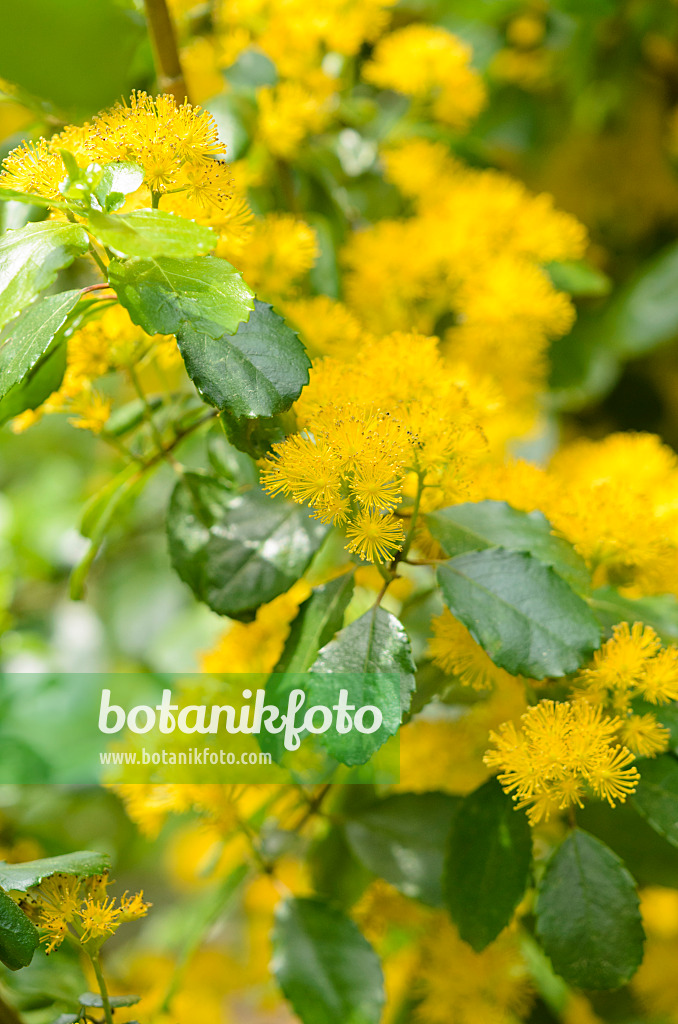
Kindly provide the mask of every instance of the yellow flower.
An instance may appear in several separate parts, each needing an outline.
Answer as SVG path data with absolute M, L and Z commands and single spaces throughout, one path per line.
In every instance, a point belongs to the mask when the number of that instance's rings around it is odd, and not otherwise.
M 471 50 L 441 26 L 411 25 L 383 37 L 376 46 L 372 61 L 363 68 L 363 77 L 369 82 L 381 88 L 391 88 L 410 96 L 433 101 L 433 116 L 454 127 L 461 128 L 480 112 L 485 100 L 485 91 L 479 75 L 470 66 Z
M 600 707 L 593 707 L 583 700 L 558 702 L 543 700 L 528 709 L 522 717 L 520 730 L 510 721 L 489 734 L 495 749 L 486 752 L 484 760 L 489 767 L 499 769 L 499 781 L 506 792 L 511 793 L 518 807 L 525 807 L 531 824 L 549 820 L 551 814 L 576 804 L 580 807 L 587 792 L 606 800 L 614 807 L 615 801 L 623 802 L 635 789 L 640 778 L 638 771 L 632 764 L 634 757 L 630 750 L 613 742 L 620 724 L 618 719 L 605 716 Z
M 274 213 L 254 222 L 247 238 L 239 247 L 237 258 L 238 269 L 251 287 L 260 295 L 273 300 L 293 292 L 297 282 L 313 265 L 319 253 L 316 233 L 308 224 L 290 214 Z M 220 247 L 220 253 L 229 256 L 229 249 L 227 244 Z
M 259 110 L 258 132 L 261 139 L 272 154 L 287 159 L 295 156 L 307 135 L 319 133 L 329 122 L 331 115 L 330 99 L 335 86 L 334 81 L 322 75 L 313 82 L 312 87 L 297 81 L 284 81 L 275 86 L 266 86 L 259 89 L 257 95 Z
M 402 523 L 389 513 L 383 515 L 377 511 L 367 510 L 358 513 L 346 528 L 346 536 L 349 541 L 348 549 L 358 554 L 362 559 L 375 562 L 386 562 L 391 560 L 402 546 L 404 535 Z

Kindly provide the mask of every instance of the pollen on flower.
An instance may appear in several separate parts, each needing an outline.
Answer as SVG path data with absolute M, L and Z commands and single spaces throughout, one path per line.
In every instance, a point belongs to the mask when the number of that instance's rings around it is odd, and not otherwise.
M 514 678 L 494 663 L 487 654 L 473 638 L 466 627 L 446 608 L 441 615 L 433 618 L 431 624 L 434 636 L 429 640 L 429 653 L 435 663 L 446 672 L 456 675 L 462 684 L 477 690 L 487 690 Z
M 484 755 L 487 766 L 499 770 L 498 778 L 504 790 L 512 795 L 519 808 L 525 808 L 531 824 L 547 821 L 551 815 L 574 805 L 582 806 L 587 795 L 607 800 L 611 806 L 624 801 L 636 788 L 641 775 L 633 764 L 634 754 L 626 747 L 615 741 L 621 721 L 605 715 L 600 707 L 594 707 L 584 700 L 554 702 L 543 700 L 525 711 L 518 730 L 512 722 L 503 724 L 489 735 L 494 747 Z

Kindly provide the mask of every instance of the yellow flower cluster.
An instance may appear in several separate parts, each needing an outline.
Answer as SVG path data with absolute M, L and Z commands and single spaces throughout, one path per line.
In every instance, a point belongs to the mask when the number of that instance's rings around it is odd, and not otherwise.
M 373 58 L 363 69 L 364 79 L 380 88 L 392 89 L 422 101 L 431 101 L 431 114 L 433 118 L 456 128 L 464 128 L 479 112 L 485 102 L 485 90 L 480 76 L 470 67 L 471 49 L 441 26 L 414 24 L 398 30 L 380 39 L 375 49 Z
M 656 435 L 624 433 L 610 435 L 602 440 L 579 439 L 560 449 L 545 470 L 520 462 L 501 468 L 489 467 L 478 487 L 483 496 L 504 501 L 527 511 L 540 508 L 557 531 L 569 540 L 586 560 L 593 572 L 594 585 L 610 584 L 631 588 L 635 594 L 676 592 L 678 576 L 678 458 Z
M 70 126 L 47 141 L 42 139 L 35 143 L 24 143 L 6 157 L 0 179 L 1 186 L 54 198 L 59 198 L 59 186 L 66 176 L 59 150 L 66 149 L 74 155 L 80 166 L 118 161 L 134 162 L 143 168 L 145 187 L 153 193 L 181 192 L 200 204 L 221 206 L 226 203 L 232 192 L 230 173 L 223 162 L 218 159 L 226 150 L 219 140 L 216 123 L 210 114 L 186 103 L 178 106 L 172 96 L 163 95 L 153 98 L 142 92 L 134 92 L 128 105 L 118 104 L 83 126 Z
M 507 793 L 511 793 L 519 808 L 525 807 L 531 824 L 549 820 L 550 815 L 576 805 L 581 807 L 586 796 L 591 794 L 607 801 L 614 807 L 615 801 L 622 802 L 635 790 L 640 776 L 633 764 L 634 756 L 629 749 L 615 742 L 620 724 L 619 719 L 604 715 L 600 706 L 596 707 L 584 700 L 562 701 L 543 700 L 529 708 L 522 717 L 520 729 L 510 721 L 489 734 L 495 748 L 487 752 L 484 759 L 487 766 L 499 771 L 499 780 Z
M 97 950 L 105 939 L 116 931 L 122 923 L 135 920 L 145 916 L 151 904 L 144 902 L 142 892 L 132 895 L 124 894 L 118 902 L 106 894 L 109 882 L 107 874 L 93 876 L 83 879 L 68 874 L 55 874 L 44 880 L 37 887 L 30 889 L 26 896 L 17 897 L 17 902 L 43 932 L 41 940 L 46 943 L 46 952 L 50 953 L 59 947 L 69 933 L 80 942 Z
M 367 561 L 390 561 L 402 546 L 405 537 L 399 507 L 415 473 L 430 491 L 429 503 L 463 491 L 465 476 L 474 460 L 485 455 L 485 438 L 474 416 L 472 390 L 461 386 L 445 369 L 434 338 L 395 333 L 384 338 L 368 340 L 350 365 L 329 356 L 314 366 L 310 382 L 296 406 L 301 432 L 278 444 L 263 466 L 262 483 L 270 494 L 286 493 L 299 503 L 309 503 L 318 519 L 346 527 L 349 549 Z M 398 366 L 398 375 L 391 374 L 390 366 Z
M 423 333 L 433 333 L 444 325 L 444 350 L 450 358 L 463 361 L 484 375 L 490 374 L 514 406 L 525 403 L 532 409 L 536 391 L 545 384 L 547 341 L 568 331 L 575 317 L 569 297 L 555 290 L 542 266 L 550 262 L 581 257 L 586 243 L 585 230 L 573 217 L 555 210 L 549 195 L 531 196 L 520 183 L 498 172 L 469 169 L 452 157 L 443 145 L 416 139 L 384 153 L 388 178 L 413 200 L 414 215 L 400 220 L 384 220 L 351 236 L 344 250 L 346 302 L 370 330 L 381 333 L 406 325 Z
M 580 672 L 576 680 L 576 693 L 588 700 L 610 708 L 622 717 L 619 733 L 623 742 L 641 757 L 653 756 L 668 748 L 669 731 L 659 724 L 652 713 L 638 714 L 633 712 L 632 701 L 637 697 L 657 706 L 678 700 L 678 646 L 662 647 L 659 639 L 653 629 L 638 622 L 631 627 L 625 622 L 614 627 L 613 635 L 594 656 L 592 665 Z

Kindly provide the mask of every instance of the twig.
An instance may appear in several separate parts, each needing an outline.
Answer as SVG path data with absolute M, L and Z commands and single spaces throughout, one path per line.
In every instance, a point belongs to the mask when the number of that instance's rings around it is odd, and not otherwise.
M 171 93 L 179 104 L 190 100 L 179 55 L 175 31 L 167 5 L 166 0 L 144 0 L 148 27 L 154 55 L 160 92 Z

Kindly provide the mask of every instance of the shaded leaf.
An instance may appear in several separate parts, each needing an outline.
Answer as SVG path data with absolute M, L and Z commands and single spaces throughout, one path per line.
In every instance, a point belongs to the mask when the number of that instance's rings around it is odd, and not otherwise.
M 641 778 L 637 788 L 631 799 L 637 810 L 658 833 L 663 836 L 674 846 L 678 846 L 678 760 L 670 754 L 665 754 L 651 760 L 647 759 L 639 763 Z
M 580 829 L 575 829 L 567 837 L 549 861 L 539 887 L 536 913 L 538 937 L 554 968 L 568 983 L 586 989 L 615 989 L 629 981 L 642 961 L 644 936 L 634 881 L 621 860 L 602 842 Z
M 532 852 L 531 830 L 525 814 L 516 809 L 514 801 L 505 793 L 497 780 L 492 778 L 462 800 L 453 820 L 448 845 L 445 867 L 445 903 L 462 939 L 479 952 L 495 939 L 508 924 L 529 883 Z
M 84 1007 L 94 1007 L 101 1008 L 104 1006 L 102 996 L 98 993 L 88 991 L 80 995 L 78 998 L 80 1005 Z M 126 995 L 122 996 L 109 996 L 109 1003 L 112 1008 L 132 1006 L 140 1002 L 140 996 L 136 995 Z
M 219 613 L 247 621 L 252 619 L 257 608 L 287 590 L 302 575 L 329 529 L 310 517 L 303 507 L 283 500 L 272 500 L 257 489 L 234 495 L 230 487 L 215 478 L 187 472 L 176 486 L 170 502 L 167 524 L 172 563 L 182 580 L 189 585 L 197 597 Z
M 281 902 L 276 911 L 273 944 L 272 970 L 284 995 L 304 1024 L 378 1024 L 384 1002 L 383 977 L 377 955 L 354 923 L 339 910 L 317 899 L 291 898 Z
M 464 503 L 430 513 L 425 518 L 432 534 L 448 556 L 495 547 L 502 547 L 508 550 L 529 552 L 544 565 L 550 566 L 574 587 L 587 588 L 590 583 L 590 574 L 584 561 L 567 541 L 553 534 L 551 524 L 540 511 L 526 513 L 513 508 L 505 502 L 487 500 L 476 503 Z
M 39 943 L 39 935 L 36 927 L 12 899 L 4 892 L 0 890 L 0 961 L 11 970 L 15 971 L 27 966 L 31 963 L 35 951 Z
M 459 799 L 444 793 L 428 792 L 419 794 L 399 793 L 391 795 L 351 816 L 346 824 L 346 835 L 353 852 L 365 866 L 405 894 L 433 906 L 443 906 L 442 879 L 446 846 L 454 815 L 459 805 Z

